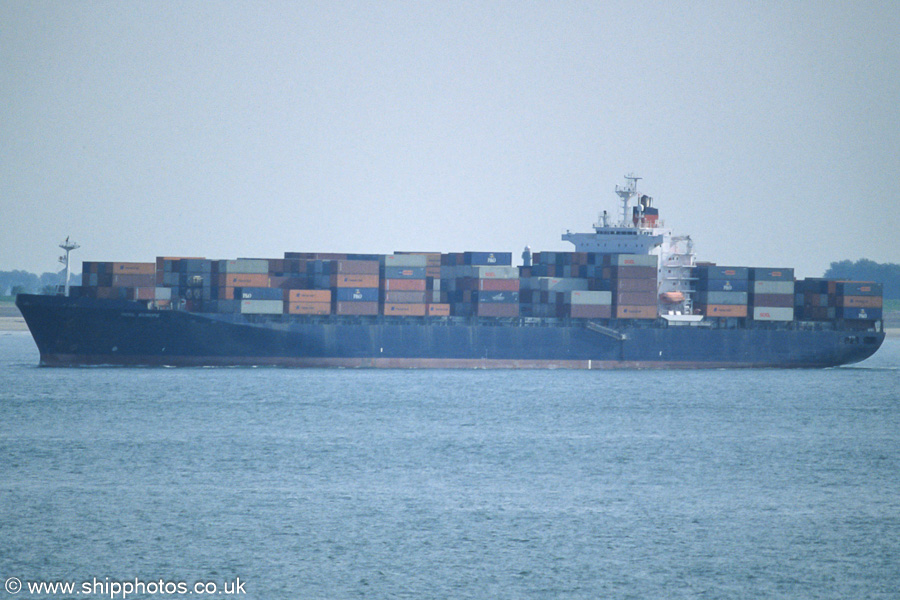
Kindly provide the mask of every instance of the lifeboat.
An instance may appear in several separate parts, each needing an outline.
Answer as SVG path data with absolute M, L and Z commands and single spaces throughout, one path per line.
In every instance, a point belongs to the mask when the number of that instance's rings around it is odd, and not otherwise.
M 679 291 L 671 291 L 660 294 L 660 300 L 664 303 L 672 304 L 677 303 L 683 302 L 685 297 L 683 293 Z

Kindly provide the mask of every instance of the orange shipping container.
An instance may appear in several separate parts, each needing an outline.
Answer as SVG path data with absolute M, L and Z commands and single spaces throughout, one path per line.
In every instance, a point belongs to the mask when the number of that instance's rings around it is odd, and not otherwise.
M 368 274 L 340 274 L 331 276 L 331 287 L 357 287 L 374 288 L 379 286 L 379 276 Z
M 657 306 L 640 306 L 620 305 L 615 308 L 615 318 L 632 319 L 653 319 L 657 318 Z
M 320 315 L 327 315 L 331 313 L 331 306 L 330 302 L 286 302 L 286 313 L 291 314 Z
M 883 308 L 883 296 L 837 296 L 836 300 L 837 306 L 842 307 L 865 308 Z
M 426 309 L 427 315 L 432 316 L 450 316 L 450 304 L 444 303 L 437 303 L 435 304 L 430 304 L 426 305 Z
M 290 302 L 323 303 L 330 303 L 331 301 L 332 294 L 330 290 L 316 290 L 295 289 L 291 290 L 286 290 L 286 300 Z
M 712 304 L 708 305 L 699 305 L 698 307 L 702 314 L 711 317 L 747 317 L 748 313 L 748 309 L 746 305 L 721 305 Z
M 426 304 L 398 303 L 385 303 L 383 309 L 383 314 L 387 316 L 399 315 L 406 316 L 425 316 L 426 312 Z
M 155 275 L 156 271 L 156 263 L 114 262 L 112 266 L 112 274 Z
M 388 291 L 426 291 L 426 279 L 386 279 L 381 281 L 381 289 Z
M 270 287 L 268 274 L 252 274 L 230 273 L 223 273 L 219 275 L 219 287 Z

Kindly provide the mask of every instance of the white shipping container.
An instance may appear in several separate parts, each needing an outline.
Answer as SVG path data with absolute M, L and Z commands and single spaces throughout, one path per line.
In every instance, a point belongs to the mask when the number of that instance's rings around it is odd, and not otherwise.
M 506 266 L 464 266 L 462 267 L 457 267 L 457 277 L 470 277 L 480 279 L 518 279 L 519 275 L 518 267 Z
M 268 274 L 269 265 L 267 259 L 240 259 L 236 260 L 225 260 L 219 261 L 219 272 L 228 274 L 232 273 L 249 274 Z
M 172 296 L 172 289 L 168 287 L 156 287 L 154 296 L 156 300 L 171 300 Z
M 281 300 L 241 300 L 241 314 L 282 314 L 284 311 L 284 302 Z
M 588 286 L 588 279 L 574 278 L 539 277 L 539 289 L 542 291 L 563 292 L 579 290 L 587 290 Z
M 396 254 L 384 256 L 384 267 L 426 267 L 428 258 L 425 254 L 420 255 L 412 254 Z
M 792 321 L 794 318 L 794 308 L 778 307 L 753 307 L 753 319 L 761 321 Z
M 794 294 L 794 281 L 756 281 L 752 282 L 753 288 L 753 292 L 756 294 Z
M 658 267 L 658 256 L 654 255 L 620 254 L 613 256 L 610 265 L 617 266 Z
M 609 291 L 589 291 L 577 290 L 575 291 L 569 291 L 565 293 L 565 300 L 567 304 L 578 305 L 612 305 L 612 293 Z

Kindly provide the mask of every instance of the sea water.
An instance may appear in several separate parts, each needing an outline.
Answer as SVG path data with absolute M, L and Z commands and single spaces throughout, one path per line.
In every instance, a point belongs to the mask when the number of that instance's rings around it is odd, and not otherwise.
M 890 338 L 876 355 L 860 365 L 824 370 L 599 371 L 301 370 L 270 368 L 37 368 L 38 354 L 27 333 L 0 334 L 0 577 L 8 598 L 191 598 L 207 596 L 269 599 L 454 598 L 897 598 L 900 594 L 900 340 Z M 40 582 L 70 582 L 78 593 L 38 591 Z

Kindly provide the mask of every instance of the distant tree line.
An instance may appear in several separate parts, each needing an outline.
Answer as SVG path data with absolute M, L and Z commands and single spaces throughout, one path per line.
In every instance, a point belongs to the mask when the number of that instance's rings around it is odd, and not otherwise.
M 13 271 L 0 271 L 0 295 L 6 296 L 15 295 L 19 293 L 39 293 L 50 294 L 55 293 L 56 286 L 64 284 L 64 273 L 45 272 L 39 276 L 23 270 L 15 270 Z M 70 285 L 80 285 L 81 275 L 70 275 Z
M 863 259 L 855 262 L 848 260 L 837 262 L 832 262 L 829 269 L 825 272 L 824 277 L 828 279 L 838 279 L 856 281 L 873 281 L 883 283 L 884 299 L 900 299 L 900 265 L 892 263 L 877 263 L 867 259 Z

